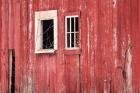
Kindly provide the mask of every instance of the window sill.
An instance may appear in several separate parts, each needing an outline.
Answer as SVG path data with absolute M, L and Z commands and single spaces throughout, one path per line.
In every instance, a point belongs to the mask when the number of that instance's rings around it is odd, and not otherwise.
M 48 54 L 51 53 L 55 53 L 57 51 L 54 49 L 40 49 L 42 50 L 37 50 L 36 49 L 35 54 L 48 53 Z
M 68 50 L 64 50 L 64 54 L 81 54 L 82 50 L 80 49 L 66 49 Z

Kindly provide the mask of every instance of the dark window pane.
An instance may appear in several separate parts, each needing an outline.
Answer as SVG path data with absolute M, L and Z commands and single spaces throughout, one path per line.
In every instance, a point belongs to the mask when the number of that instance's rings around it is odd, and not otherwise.
M 53 19 L 49 20 L 42 20 L 43 32 L 43 49 L 53 49 L 54 47 L 54 26 Z
M 69 49 L 70 45 L 70 33 L 68 33 L 67 36 L 67 46 Z
M 79 33 L 76 33 L 76 37 L 75 40 L 76 38 L 75 42 L 76 40 L 75 44 L 76 42 L 75 47 L 79 47 Z
M 67 32 L 70 32 L 70 18 L 67 18 Z
M 78 31 L 78 26 L 79 28 L 78 23 L 78 17 L 76 17 L 75 20 L 75 27 L 77 33 Z
M 74 32 L 74 18 L 71 18 L 71 32 Z
M 71 47 L 74 47 L 74 33 L 71 33 Z

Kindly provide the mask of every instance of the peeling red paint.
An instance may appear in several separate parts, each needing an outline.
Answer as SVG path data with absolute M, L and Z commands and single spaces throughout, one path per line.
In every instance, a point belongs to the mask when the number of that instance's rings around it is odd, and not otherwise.
M 0 51 L 0 93 L 9 93 L 9 56 L 8 49 L 15 49 L 16 64 L 15 81 L 16 79 L 15 89 L 16 93 L 139 93 L 140 89 L 140 62 L 139 64 L 140 58 L 140 43 L 139 45 L 140 37 L 140 1 L 136 0 L 0 0 Z M 48 54 L 35 54 L 35 43 L 34 38 L 35 30 L 34 23 L 35 11 L 41 11 L 43 10 L 58 10 L 58 49 L 56 53 Z M 65 33 L 65 29 L 64 16 L 67 14 L 71 14 L 74 13 L 78 13 L 80 17 L 80 37 L 81 49 L 76 51 L 69 51 L 65 50 Z

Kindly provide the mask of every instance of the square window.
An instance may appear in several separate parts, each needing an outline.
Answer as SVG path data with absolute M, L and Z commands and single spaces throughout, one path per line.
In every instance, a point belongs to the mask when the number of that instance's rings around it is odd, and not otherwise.
M 79 49 L 79 21 L 77 20 L 79 20 L 77 15 L 75 16 L 66 16 L 65 19 L 65 45 L 66 49 L 71 49 L 69 50 L 74 49 Z
M 48 11 L 43 11 L 35 12 L 35 53 L 53 53 L 56 49 L 57 51 L 57 11 L 55 10 L 50 10 Z

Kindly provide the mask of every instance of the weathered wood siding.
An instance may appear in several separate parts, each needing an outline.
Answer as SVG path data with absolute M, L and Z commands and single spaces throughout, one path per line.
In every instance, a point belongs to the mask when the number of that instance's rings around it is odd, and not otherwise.
M 0 0 L 0 66 L 0 93 L 8 93 L 9 89 L 9 49 L 15 49 L 16 59 L 16 77 L 15 75 L 16 83 L 16 93 L 139 93 L 140 91 L 140 42 L 140 0 Z M 54 10 L 58 10 L 58 49 L 56 53 L 52 54 L 35 54 L 34 37 L 35 32 L 34 25 L 34 12 L 44 10 Z M 81 42 L 81 50 L 76 53 L 65 53 L 69 51 L 64 51 L 64 14 L 72 12 L 76 12 L 80 13 L 80 20 Z

